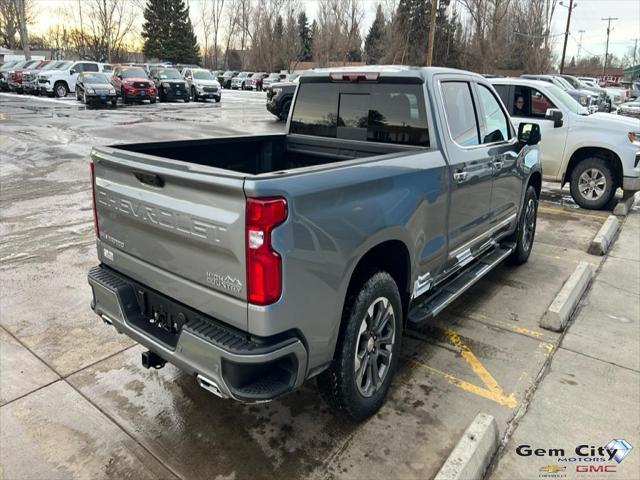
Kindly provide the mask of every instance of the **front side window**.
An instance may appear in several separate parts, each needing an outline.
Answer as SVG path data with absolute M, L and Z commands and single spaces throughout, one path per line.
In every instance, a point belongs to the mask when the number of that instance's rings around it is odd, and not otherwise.
M 394 84 L 347 84 L 303 83 L 300 88 L 291 121 L 291 133 L 296 133 L 355 140 L 423 146 L 429 146 L 429 135 L 423 93 L 421 85 Z
M 509 138 L 509 133 L 508 120 L 503 111 L 499 103 L 491 91 L 484 85 L 478 83 L 477 87 L 479 102 L 482 107 L 484 121 L 482 128 L 481 136 L 483 144 L 505 141 Z
M 451 81 L 441 83 L 445 111 L 449 130 L 451 137 L 456 144 L 463 146 L 473 146 L 479 144 L 479 136 L 475 110 L 469 83 L 460 81 Z

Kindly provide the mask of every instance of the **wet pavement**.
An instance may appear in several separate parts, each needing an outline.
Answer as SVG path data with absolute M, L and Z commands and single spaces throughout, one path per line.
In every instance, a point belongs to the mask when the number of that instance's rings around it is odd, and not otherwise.
M 88 155 L 93 145 L 283 131 L 284 125 L 266 112 L 262 92 L 224 92 L 222 103 L 179 103 L 88 109 L 71 99 L 56 100 L 0 95 L 0 272 L 2 283 L 0 311 L 0 477 L 9 479 L 56 478 L 180 478 L 184 479 L 339 478 L 432 478 L 471 420 L 481 411 L 495 415 L 502 436 L 518 421 L 558 345 L 560 335 L 540 329 L 537 322 L 580 260 L 599 266 L 602 258 L 586 254 L 587 247 L 608 213 L 579 210 L 555 184 L 545 184 L 535 245 L 529 263 L 519 268 L 504 266 L 494 271 L 435 319 L 406 333 L 401 365 L 388 400 L 379 413 L 368 421 L 358 425 L 330 412 L 320 399 L 314 382 L 272 403 L 250 406 L 220 399 L 199 388 L 194 380 L 170 365 L 161 370 L 145 370 L 140 363 L 141 347 L 98 320 L 89 307 L 91 292 L 86 280 L 87 270 L 96 263 L 89 178 Z

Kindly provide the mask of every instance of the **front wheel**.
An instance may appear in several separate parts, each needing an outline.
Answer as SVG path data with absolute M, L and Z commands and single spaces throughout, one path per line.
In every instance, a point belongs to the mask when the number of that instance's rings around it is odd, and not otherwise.
M 55 97 L 62 98 L 66 97 L 69 92 L 67 85 L 63 82 L 59 82 L 55 85 L 54 90 Z
M 570 182 L 570 189 L 572 197 L 577 204 L 583 208 L 598 210 L 605 208 L 612 200 L 615 194 L 617 187 L 615 183 L 612 169 L 605 159 L 597 157 L 591 157 L 583 160 L 575 167 L 571 175 Z
M 386 272 L 380 271 L 370 276 L 355 295 L 348 298 L 343 315 L 343 330 L 331 366 L 318 376 L 318 385 L 322 395 L 333 408 L 345 411 L 355 421 L 362 421 L 374 414 L 383 403 L 395 372 L 400 354 L 402 331 L 402 308 L 399 291 L 393 278 Z
M 519 217 L 517 229 L 514 235 L 515 247 L 510 259 L 514 264 L 519 265 L 527 262 L 532 250 L 534 240 L 537 221 L 538 198 L 536 191 L 533 186 L 528 186 L 525 196 L 523 207 Z

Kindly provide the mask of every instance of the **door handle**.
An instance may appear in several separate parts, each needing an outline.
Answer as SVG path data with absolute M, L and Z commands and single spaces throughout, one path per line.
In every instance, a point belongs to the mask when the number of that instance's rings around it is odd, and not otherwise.
M 494 166 L 496 170 L 498 170 L 502 169 L 504 162 L 500 160 L 497 160 L 493 162 L 493 166 Z
M 461 183 L 465 181 L 467 177 L 467 172 L 461 170 L 457 170 L 459 171 L 454 172 L 453 176 L 454 180 L 458 183 Z

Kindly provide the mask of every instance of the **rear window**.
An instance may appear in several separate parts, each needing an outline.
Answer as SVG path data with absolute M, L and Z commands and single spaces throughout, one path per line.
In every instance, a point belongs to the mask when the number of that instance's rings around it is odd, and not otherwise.
M 300 85 L 290 127 L 291 133 L 346 139 L 423 146 L 429 146 L 429 135 L 422 86 L 418 84 L 359 84 L 304 83 Z

